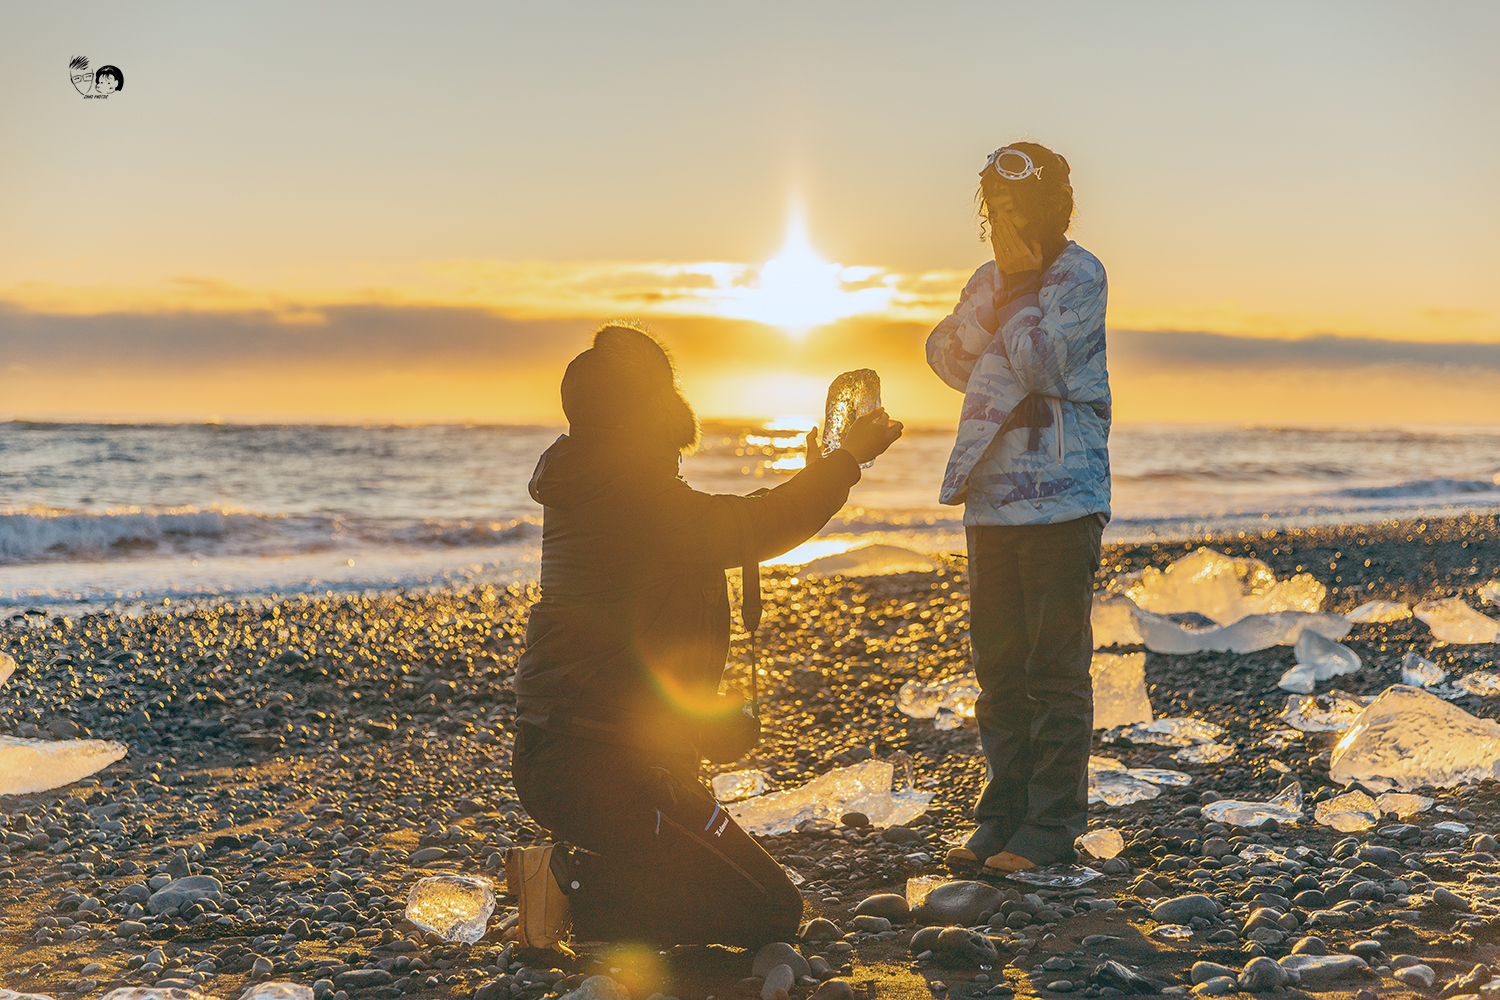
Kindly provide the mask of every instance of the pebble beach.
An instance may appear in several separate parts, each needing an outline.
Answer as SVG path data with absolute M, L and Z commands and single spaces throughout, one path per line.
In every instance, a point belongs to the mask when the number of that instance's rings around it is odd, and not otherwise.
M 1278 679 L 1292 663 L 1291 652 L 1146 654 L 1145 681 L 1155 715 L 1212 721 L 1239 751 L 1222 763 L 1184 764 L 1160 746 L 1096 738 L 1095 752 L 1128 766 L 1178 769 L 1192 781 L 1130 806 L 1091 806 L 1090 826 L 1119 829 L 1126 847 L 1087 885 L 1049 888 L 946 870 L 942 855 L 964 831 L 984 773 L 973 723 L 945 730 L 896 709 L 902 684 L 948 678 L 967 670 L 965 561 L 951 556 L 932 572 L 804 580 L 787 571 L 767 571 L 760 643 L 766 738 L 752 755 L 722 770 L 759 768 L 787 788 L 849 763 L 907 752 L 932 805 L 909 825 L 877 830 L 852 822 L 762 838 L 765 848 L 799 876 L 806 904 L 803 937 L 764 955 L 724 948 L 672 949 L 580 942 L 576 958 L 504 945 L 503 850 L 543 839 L 509 786 L 513 672 L 534 590 L 483 586 L 156 608 L 134 617 L 16 612 L 0 623 L 0 647 L 18 666 L 0 693 L 0 735 L 122 741 L 127 756 L 89 778 L 52 791 L 0 798 L 0 989 L 72 999 L 130 986 L 187 989 L 230 1000 L 258 981 L 300 982 L 321 998 L 465 997 L 532 1000 L 585 988 L 582 998 L 609 995 L 605 976 L 635 1000 L 792 996 L 999 997 L 1293 991 L 1386 997 L 1485 994 L 1500 935 L 1500 808 L 1495 781 L 1420 791 L 1433 807 L 1350 835 L 1309 821 L 1244 829 L 1205 820 L 1202 807 L 1219 799 L 1265 800 L 1295 783 L 1312 806 L 1346 789 L 1328 776 L 1334 733 L 1287 734 Z M 1410 603 L 1454 596 L 1489 614 L 1476 589 L 1500 576 L 1500 516 L 1475 515 L 1107 546 L 1097 587 L 1204 546 L 1265 561 L 1279 578 L 1307 572 L 1329 589 L 1322 610 L 1342 613 L 1373 599 Z M 1457 674 L 1495 667 L 1496 644 L 1443 645 L 1418 619 L 1356 625 L 1344 641 L 1363 666 L 1318 688 L 1371 696 L 1398 682 L 1409 650 Z M 417 879 L 446 872 L 494 877 L 500 906 L 477 944 L 449 943 L 404 921 L 406 898 Z M 945 874 L 959 880 L 912 914 L 904 901 L 908 878 Z M 1462 694 L 1451 703 L 1482 719 L 1499 715 L 1496 699 Z M 739 635 L 727 678 L 742 679 L 747 646 Z M 197 878 L 175 896 L 157 894 L 176 881 Z

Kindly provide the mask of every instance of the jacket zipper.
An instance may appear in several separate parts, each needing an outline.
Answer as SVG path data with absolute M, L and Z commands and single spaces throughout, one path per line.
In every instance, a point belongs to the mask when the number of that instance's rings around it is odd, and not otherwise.
M 1057 429 L 1056 436 L 1056 446 L 1057 460 L 1059 465 L 1063 464 L 1065 458 L 1064 427 L 1061 400 L 1055 397 L 1049 397 L 1049 403 L 1053 413 L 1054 423 Z

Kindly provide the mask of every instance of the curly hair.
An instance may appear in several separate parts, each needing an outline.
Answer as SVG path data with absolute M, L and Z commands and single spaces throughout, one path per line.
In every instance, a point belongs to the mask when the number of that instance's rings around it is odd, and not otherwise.
M 980 219 L 980 242 L 988 241 L 990 237 L 985 206 L 989 199 L 1008 189 L 1018 212 L 1028 220 L 1027 234 L 1046 244 L 1061 241 L 1071 224 L 1075 206 L 1070 177 L 1070 168 L 1065 158 L 1040 144 L 1022 141 L 1009 144 L 1008 148 L 1026 153 L 1041 173 L 1020 181 L 1008 181 L 989 169 L 982 174 L 976 197 L 976 211 Z

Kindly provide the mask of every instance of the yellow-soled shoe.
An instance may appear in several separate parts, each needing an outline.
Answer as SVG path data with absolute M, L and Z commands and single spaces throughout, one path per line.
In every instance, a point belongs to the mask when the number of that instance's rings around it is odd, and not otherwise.
M 1003 851 L 985 860 L 983 867 L 987 870 L 1008 873 L 1025 870 L 1036 867 L 1035 863 L 1023 857 L 1010 852 Z
M 518 899 L 518 921 L 515 928 L 517 943 L 524 948 L 556 948 L 567 951 L 565 943 L 572 926 L 569 901 L 553 872 L 554 853 L 562 850 L 558 844 L 523 848 L 510 848 L 506 858 L 506 878 L 508 891 Z M 557 861 L 563 861 L 563 854 L 557 853 Z

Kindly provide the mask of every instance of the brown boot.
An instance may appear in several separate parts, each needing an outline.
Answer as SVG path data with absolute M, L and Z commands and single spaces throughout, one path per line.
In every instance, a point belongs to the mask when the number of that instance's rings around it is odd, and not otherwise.
M 558 844 L 524 848 L 512 848 L 507 852 L 506 863 L 507 889 L 518 899 L 519 919 L 515 928 L 517 943 L 524 948 L 557 948 L 567 952 L 565 942 L 571 928 L 570 902 L 553 872 L 554 853 L 562 850 Z M 557 861 L 564 860 L 559 853 Z
M 1003 851 L 985 860 L 984 866 L 986 870 L 1008 873 L 1029 869 L 1037 866 L 1033 862 L 1021 856 Z

